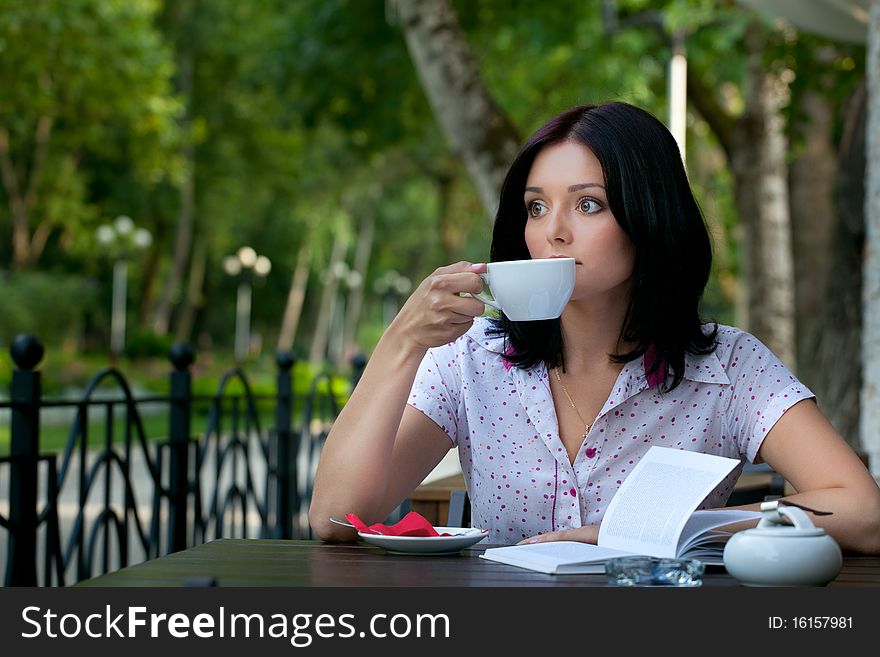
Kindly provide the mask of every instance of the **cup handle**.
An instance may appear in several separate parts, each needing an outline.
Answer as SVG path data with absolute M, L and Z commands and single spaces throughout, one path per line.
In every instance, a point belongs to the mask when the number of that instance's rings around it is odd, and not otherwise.
M 501 306 L 495 301 L 487 297 L 483 294 L 472 294 L 471 296 L 498 310 L 502 310 Z M 483 279 L 484 284 L 488 285 L 488 273 L 480 273 L 479 276 Z

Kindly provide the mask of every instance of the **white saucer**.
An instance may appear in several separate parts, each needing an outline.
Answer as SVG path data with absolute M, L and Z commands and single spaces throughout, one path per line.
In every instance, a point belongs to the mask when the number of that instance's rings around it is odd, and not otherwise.
M 449 536 L 426 537 L 410 536 L 388 536 L 359 532 L 358 535 L 366 542 L 381 547 L 394 554 L 413 554 L 432 555 L 453 554 L 484 539 L 488 534 L 488 530 L 476 528 L 448 527 L 434 527 L 440 533 L 453 534 Z

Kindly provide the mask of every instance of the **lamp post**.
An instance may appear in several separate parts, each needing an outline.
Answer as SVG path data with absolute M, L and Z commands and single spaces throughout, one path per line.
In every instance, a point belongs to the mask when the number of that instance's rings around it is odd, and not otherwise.
M 128 264 L 135 252 L 149 247 L 152 242 L 152 235 L 147 229 L 137 227 L 131 218 L 121 214 L 113 222 L 99 226 L 95 235 L 97 241 L 104 248 L 114 260 L 112 282 L 111 327 L 110 351 L 114 359 L 121 357 L 125 347 Z
M 391 323 L 397 313 L 400 299 L 410 291 L 412 284 L 409 278 L 401 275 L 396 270 L 389 270 L 380 277 L 374 282 L 374 291 L 383 298 L 383 320 L 386 327 Z
M 244 362 L 248 355 L 250 340 L 250 322 L 252 299 L 252 287 L 254 278 L 265 278 L 271 270 L 271 261 L 265 255 L 259 255 L 251 246 L 242 246 L 235 254 L 226 257 L 223 264 L 225 272 L 230 276 L 239 278 L 239 283 L 237 288 L 234 351 L 236 361 Z

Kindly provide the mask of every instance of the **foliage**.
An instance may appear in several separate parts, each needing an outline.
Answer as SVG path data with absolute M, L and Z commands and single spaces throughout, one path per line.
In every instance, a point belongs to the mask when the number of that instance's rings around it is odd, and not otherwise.
M 173 338 L 165 334 L 159 334 L 147 328 L 142 328 L 138 327 L 127 338 L 124 352 L 126 357 L 130 359 L 157 358 L 163 357 L 167 355 L 173 343 Z
M 110 260 L 95 257 L 95 225 L 124 213 L 153 233 L 153 247 L 130 266 L 129 356 L 160 355 L 172 339 L 152 332 L 150 318 L 171 265 L 184 181 L 193 177 L 195 243 L 205 250 L 204 280 L 194 297 L 194 330 L 183 338 L 223 355 L 231 348 L 237 281 L 223 273 L 223 259 L 245 243 L 272 259 L 272 274 L 254 289 L 252 325 L 267 347 L 274 344 L 300 248 L 308 245 L 313 262 L 296 347 L 301 355 L 308 350 L 333 241 L 339 234 L 349 237 L 349 263 L 366 215 L 376 217 L 376 237 L 364 284 L 365 306 L 358 341 L 367 352 L 383 330 L 383 300 L 373 286 L 390 269 L 417 282 L 436 267 L 458 259 L 485 260 L 490 232 L 465 169 L 450 153 L 413 68 L 393 4 L 387 0 L 211 0 L 0 0 L 0 127 L 9 131 L 12 156 L 21 172 L 33 171 L 34 135 L 41 116 L 53 117 L 53 129 L 30 220 L 32 233 L 41 224 L 54 227 L 37 269 L 50 278 L 13 287 L 7 274 L 0 284 L 12 308 L 0 320 L 0 338 L 19 330 L 39 332 L 47 342 L 101 350 L 106 343 L 110 289 Z M 718 95 L 733 116 L 742 109 L 743 31 L 754 16 L 732 3 L 709 0 L 616 0 L 616 20 L 610 19 L 603 1 L 556 0 L 551 8 L 524 0 L 452 1 L 491 93 L 523 138 L 557 111 L 574 104 L 621 97 L 666 118 L 666 72 L 672 31 L 686 31 L 690 70 Z M 730 178 L 717 141 L 701 117 L 691 113 L 687 155 L 691 180 L 715 237 L 716 267 L 706 302 L 707 315 L 729 318 L 736 292 L 738 235 Z M 862 76 L 864 50 L 829 44 L 782 31 L 767 51 L 768 62 L 781 62 L 796 73 L 793 89 L 820 87 L 839 98 Z M 61 321 L 49 322 L 31 302 L 56 283 L 62 291 L 48 307 Z M 172 334 L 190 304 L 184 287 L 173 291 Z M 11 234 L 8 191 L 0 191 L 0 232 Z M 11 242 L 0 238 L 0 263 L 12 262 Z
M 0 297 L 3 301 L 0 319 L 0 345 L 9 345 L 15 336 L 22 333 L 34 334 L 46 344 L 52 345 L 81 336 L 86 328 L 86 317 L 96 309 L 97 291 L 94 281 L 82 277 L 44 272 L 0 272 Z
M 10 157 L 18 175 L 22 196 L 32 186 L 31 231 L 49 230 L 58 235 L 52 259 L 62 257 L 58 251 L 82 255 L 90 253 L 92 244 L 88 239 L 104 211 L 114 211 L 105 190 L 95 196 L 91 187 L 101 163 L 111 163 L 127 172 L 126 186 L 146 187 L 175 178 L 175 165 L 171 150 L 176 139 L 175 122 L 178 106 L 168 85 L 173 68 L 170 53 L 153 24 L 157 3 L 149 0 L 1 0 L 0 5 L 0 79 L 4 82 L 0 103 L 0 127 L 8 137 Z M 14 196 L 6 184 L 0 214 L 0 229 L 8 236 L 9 206 Z M 41 123 L 52 126 L 46 135 L 46 151 L 41 154 L 38 137 Z M 6 240 L 0 240 L 0 258 L 7 263 L 12 255 Z

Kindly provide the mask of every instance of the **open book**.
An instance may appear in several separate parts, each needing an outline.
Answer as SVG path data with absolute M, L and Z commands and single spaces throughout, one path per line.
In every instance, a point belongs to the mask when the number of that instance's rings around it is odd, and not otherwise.
M 597 545 L 568 541 L 548 542 L 486 549 L 481 558 L 551 574 L 604 573 L 604 562 L 614 557 L 640 555 L 662 557 L 695 558 L 711 565 L 722 565 L 723 546 L 730 534 L 716 529 L 724 525 L 761 517 L 758 512 L 725 509 L 694 511 L 711 491 L 739 464 L 739 460 L 710 455 L 653 446 L 635 467 L 610 502 L 600 526 Z

